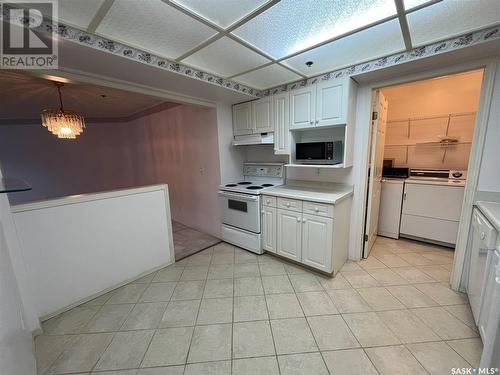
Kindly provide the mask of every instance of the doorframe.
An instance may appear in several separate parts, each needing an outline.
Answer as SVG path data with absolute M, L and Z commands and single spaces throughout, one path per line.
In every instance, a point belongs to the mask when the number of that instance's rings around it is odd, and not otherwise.
M 459 290 L 461 278 L 465 262 L 466 250 L 475 192 L 477 188 L 489 116 L 491 106 L 496 69 L 498 58 L 488 58 L 437 69 L 421 72 L 369 83 L 359 91 L 358 99 L 359 107 L 357 112 L 362 116 L 362 120 L 356 122 L 357 126 L 362 127 L 361 142 L 361 164 L 359 174 L 358 202 L 362 203 L 362 209 L 358 210 L 356 231 L 354 249 L 360 259 L 362 259 L 365 221 L 367 207 L 366 200 L 366 194 L 368 179 L 369 157 L 370 153 L 369 136 L 370 126 L 366 126 L 371 119 L 371 110 L 372 96 L 375 90 L 385 87 L 425 80 L 479 69 L 483 69 L 483 76 L 470 156 L 468 167 L 468 177 L 466 182 L 458 230 L 458 234 L 450 283 L 452 289 Z

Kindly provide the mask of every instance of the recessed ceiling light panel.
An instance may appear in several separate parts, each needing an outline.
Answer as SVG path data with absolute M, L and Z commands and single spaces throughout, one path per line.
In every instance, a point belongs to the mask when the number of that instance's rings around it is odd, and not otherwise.
M 371 24 L 396 14 L 396 8 L 393 0 L 324 0 L 320 1 L 314 0 L 282 0 L 258 16 L 234 31 L 234 34 L 275 58 L 281 58 L 300 51 L 317 44 Z
M 215 0 L 173 0 L 173 1 L 201 17 L 206 19 L 223 28 L 226 28 L 247 15 L 251 13 L 262 5 L 266 3 L 266 0 L 231 0 L 227 1 Z

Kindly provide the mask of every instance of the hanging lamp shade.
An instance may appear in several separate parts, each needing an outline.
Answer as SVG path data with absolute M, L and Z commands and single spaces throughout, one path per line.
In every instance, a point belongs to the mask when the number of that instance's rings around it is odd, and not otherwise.
M 59 138 L 68 139 L 74 139 L 83 132 L 85 125 L 84 117 L 73 111 L 64 110 L 63 106 L 61 90 L 63 83 L 58 82 L 54 82 L 57 88 L 60 102 L 60 110 L 55 110 L 47 109 L 42 111 L 41 115 L 42 125 Z

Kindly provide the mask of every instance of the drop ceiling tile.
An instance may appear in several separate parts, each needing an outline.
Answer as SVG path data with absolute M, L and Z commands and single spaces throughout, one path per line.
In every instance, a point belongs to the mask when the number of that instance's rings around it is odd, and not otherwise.
M 234 34 L 274 57 L 281 58 L 337 36 L 396 14 L 394 0 L 324 0 L 320 1 L 314 0 L 282 0 L 255 18 L 235 30 Z
M 499 23 L 500 21 L 500 0 L 473 0 L 461 1 L 445 0 L 425 8 L 418 10 L 407 15 L 410 33 L 414 45 L 417 46 L 434 42 Z
M 267 2 L 267 0 L 231 0 L 227 1 L 215 0 L 172 0 L 176 3 L 223 28 L 226 28 L 258 8 Z
M 223 37 L 182 61 L 185 63 L 203 70 L 227 77 L 244 72 L 256 67 L 270 62 L 271 60 L 265 58 L 227 37 Z
M 275 64 L 235 77 L 233 79 L 242 83 L 261 90 L 280 85 L 286 83 L 301 79 L 302 77 L 292 72 L 291 71 L 276 64 Z
M 405 10 L 409 10 L 426 3 L 430 3 L 432 0 L 403 0 Z
M 58 1 L 58 17 L 61 22 L 81 28 L 86 29 L 105 0 L 88 0 L 84 1 L 78 0 L 64 0 L 62 1 Z
M 97 29 L 97 33 L 104 36 L 170 58 L 176 58 L 190 50 L 216 33 L 213 29 L 190 17 L 159 0 L 138 1 L 134 0 L 117 0 L 113 4 Z
M 398 52 L 405 49 L 404 42 L 398 20 L 395 19 L 340 39 L 285 60 L 282 62 L 308 76 L 312 76 L 362 62 Z M 308 61 L 313 61 L 313 65 L 309 68 L 304 63 Z

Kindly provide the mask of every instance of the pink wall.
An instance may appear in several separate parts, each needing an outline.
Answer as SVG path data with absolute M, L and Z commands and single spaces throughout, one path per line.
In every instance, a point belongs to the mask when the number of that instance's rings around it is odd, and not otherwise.
M 89 124 L 83 134 L 74 141 L 59 140 L 40 125 L 22 125 L 0 126 L 0 161 L 6 175 L 24 178 L 32 185 L 33 191 L 10 194 L 12 204 L 54 197 L 160 183 L 167 183 L 169 186 L 173 219 L 216 236 L 220 235 L 220 212 L 217 193 L 220 177 L 216 115 L 215 109 L 205 109 L 189 106 L 179 106 L 174 108 L 143 117 L 127 123 L 111 123 Z

